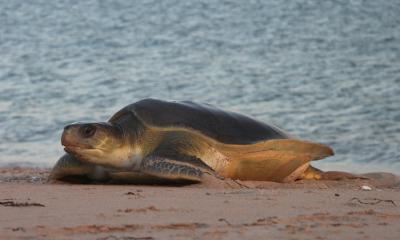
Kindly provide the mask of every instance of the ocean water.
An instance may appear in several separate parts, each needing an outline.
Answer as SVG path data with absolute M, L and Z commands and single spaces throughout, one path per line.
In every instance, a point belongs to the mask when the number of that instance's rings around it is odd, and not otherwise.
M 51 166 L 63 152 L 60 141 L 63 126 L 74 121 L 104 121 L 123 106 L 147 97 L 206 102 L 228 109 L 245 113 L 267 122 L 273 123 L 299 137 L 328 144 L 334 148 L 336 156 L 315 163 L 325 170 L 347 170 L 356 172 L 375 171 L 400 172 L 400 0 L 353 0 L 223 1 L 126 1 L 14 0 L 0 0 L 0 166 Z

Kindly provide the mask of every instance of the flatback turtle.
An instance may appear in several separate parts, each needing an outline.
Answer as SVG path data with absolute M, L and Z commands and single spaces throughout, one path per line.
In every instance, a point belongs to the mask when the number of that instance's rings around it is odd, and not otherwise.
M 125 107 L 112 116 L 107 122 L 85 123 L 76 123 L 66 126 L 63 132 L 61 141 L 67 153 L 56 163 L 51 175 L 52 179 L 58 179 L 80 177 L 101 181 L 111 179 L 119 179 L 133 181 L 147 179 L 196 181 L 202 181 L 205 174 L 223 178 L 283 182 L 287 182 L 300 179 L 321 179 L 323 172 L 310 166 L 310 161 L 317 160 L 334 155 L 333 150 L 328 146 L 294 138 L 278 127 L 264 123 L 242 114 L 223 110 L 207 104 L 201 104 L 188 101 L 167 101 L 155 99 L 144 99 Z

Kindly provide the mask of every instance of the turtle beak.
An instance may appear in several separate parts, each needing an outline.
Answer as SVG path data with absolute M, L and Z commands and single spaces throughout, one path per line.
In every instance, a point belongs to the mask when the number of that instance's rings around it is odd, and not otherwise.
M 80 147 L 90 148 L 90 146 L 82 141 L 82 130 L 82 126 L 85 126 L 84 130 L 88 132 L 84 132 L 84 134 L 91 134 L 85 137 L 89 138 L 89 137 L 93 136 L 95 129 L 89 129 L 90 125 L 88 124 L 76 123 L 65 126 L 64 129 L 61 139 L 61 144 L 67 148 L 70 147 L 75 147 L 82 146 Z
M 73 125 L 66 125 L 68 126 L 64 127 L 64 130 L 62 134 L 61 140 L 61 144 L 66 147 L 73 145 L 74 133 L 73 135 L 74 129 L 73 131 L 74 127 Z

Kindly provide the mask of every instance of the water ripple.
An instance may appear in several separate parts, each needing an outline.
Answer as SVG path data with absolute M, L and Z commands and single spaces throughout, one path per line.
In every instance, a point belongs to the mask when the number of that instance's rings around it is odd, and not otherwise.
M 0 164 L 27 164 L 45 166 L 53 164 L 62 152 L 59 140 L 63 126 L 73 121 L 104 121 L 120 108 L 139 99 L 149 97 L 192 100 L 206 102 L 249 114 L 265 121 L 272 122 L 298 136 L 332 145 L 337 153 L 335 157 L 319 162 L 320 166 L 333 169 L 346 167 L 358 171 L 370 169 L 400 171 L 400 116 L 398 104 L 400 100 L 400 16 L 400 3 L 394 0 L 382 1 L 310 1 L 300 0 L 280 2 L 275 1 L 173 1 L 97 1 L 36 0 L 32 1 L 0 1 L 0 50 L 2 54 L 0 61 Z

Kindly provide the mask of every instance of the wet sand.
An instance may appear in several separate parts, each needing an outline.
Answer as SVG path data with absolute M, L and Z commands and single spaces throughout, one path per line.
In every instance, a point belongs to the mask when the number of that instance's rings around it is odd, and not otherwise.
M 230 181 L 182 186 L 73 184 L 47 182 L 48 170 L 28 168 L 0 168 L 0 239 L 164 239 L 400 239 L 400 178 L 386 172 L 368 175 L 372 179 L 366 180 L 362 179 L 335 181 L 302 181 L 286 184 L 266 182 L 234 182 Z

